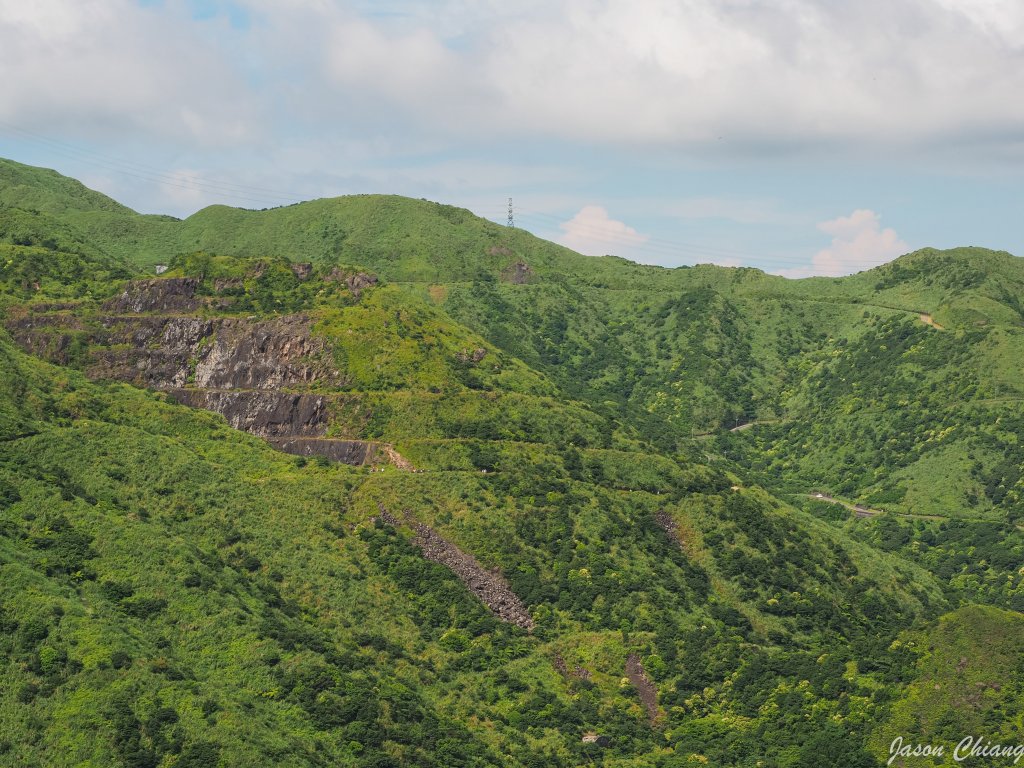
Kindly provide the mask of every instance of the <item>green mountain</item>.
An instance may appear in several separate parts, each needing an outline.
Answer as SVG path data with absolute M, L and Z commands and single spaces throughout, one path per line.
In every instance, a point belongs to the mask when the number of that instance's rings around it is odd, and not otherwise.
M 886 739 L 918 711 L 933 670 L 916 649 L 935 631 L 950 649 L 963 645 L 941 627 L 1014 621 L 1024 605 L 1021 577 L 1019 352 L 1023 271 L 1016 257 L 981 250 L 921 251 L 852 278 L 789 281 L 750 269 L 641 267 L 621 259 L 585 257 L 449 206 L 380 195 L 322 200 L 262 212 L 210 207 L 185 220 L 139 215 L 58 175 L 3 160 L 0 165 L 0 563 L 1 765 L 339 765 L 870 766 L 888 759 Z M 1000 671 L 1016 681 L 1017 648 L 997 629 L 973 637 L 971 653 L 1001 654 Z M 1020 719 L 1018 696 L 1007 693 L 978 717 L 1001 735 Z M 929 717 L 958 712 L 961 699 L 927 694 Z
M 944 748 L 944 753 L 930 762 L 934 765 L 955 766 L 972 759 L 996 759 L 1010 765 L 1023 750 L 1019 749 L 1022 706 L 1021 658 L 1024 653 L 1021 614 L 980 606 L 969 606 L 960 609 L 917 631 L 908 633 L 896 642 L 907 654 L 916 658 L 911 680 L 872 739 L 873 750 L 885 760 L 896 754 L 893 765 L 914 766 L 914 759 L 900 754 L 900 749 L 920 743 Z M 970 750 L 994 746 L 1013 749 L 1008 758 L 995 753 L 972 755 Z

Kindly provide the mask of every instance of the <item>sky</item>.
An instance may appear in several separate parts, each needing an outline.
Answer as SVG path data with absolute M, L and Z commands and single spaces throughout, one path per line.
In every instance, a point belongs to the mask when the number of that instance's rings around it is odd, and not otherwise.
M 1014 0 L 524 0 L 513 3 L 452 0 L 0 0 L 0 156 L 56 169 L 142 212 L 186 216 L 211 203 L 260 208 L 343 194 L 392 193 L 450 203 L 505 224 L 511 197 L 515 225 L 590 255 L 612 254 L 663 266 L 703 263 L 756 267 L 792 277 L 850 274 L 919 248 L 977 245 L 1024 254 L 1024 3 Z

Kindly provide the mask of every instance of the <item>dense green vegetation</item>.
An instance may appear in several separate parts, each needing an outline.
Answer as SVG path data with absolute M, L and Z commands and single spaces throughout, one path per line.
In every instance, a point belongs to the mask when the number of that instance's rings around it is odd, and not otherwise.
M 894 739 L 901 736 L 906 744 L 929 744 L 945 747 L 945 754 L 929 762 L 933 765 L 954 766 L 964 762 L 956 759 L 954 749 L 967 738 L 986 744 L 1017 748 L 1021 741 L 1022 715 L 1024 710 L 1021 660 L 1024 655 L 1024 618 L 1019 614 L 981 606 L 969 606 L 950 614 L 921 630 L 909 633 L 898 641 L 900 648 L 916 659 L 914 681 L 906 687 L 891 709 L 891 715 L 877 730 L 870 742 L 872 751 L 887 761 Z M 990 758 L 996 763 L 1012 764 L 1015 756 L 1012 752 L 1010 757 Z M 967 760 L 987 759 L 968 755 Z M 950 700 L 957 702 L 955 707 L 947 706 Z M 915 764 L 908 758 L 906 765 Z
M 0 340 L 0 765 L 168 766 L 335 765 L 875 766 L 885 762 L 894 733 L 923 740 L 972 733 L 1013 740 L 1021 727 L 1019 611 L 1024 610 L 1020 360 L 1024 270 L 1013 256 L 974 249 L 917 253 L 851 278 L 791 282 L 748 269 L 640 267 L 615 258 L 591 259 L 436 203 L 372 196 L 319 201 L 262 212 L 213 207 L 185 220 L 142 216 L 52 173 L 0 160 L 0 303 L 9 331 Z M 104 380 L 104 361 L 124 348 L 111 307 L 129 278 L 151 278 L 156 262 L 170 267 L 163 277 L 195 279 L 197 305 L 182 316 L 238 322 L 301 314 L 326 348 L 332 382 L 309 385 L 330 404 L 331 435 L 390 443 L 416 469 L 355 467 L 281 454 L 209 413 L 175 405 L 168 396 Z M 531 632 L 500 621 L 446 568 L 423 557 L 413 522 L 428 526 L 504 578 L 534 620 Z M 383 508 L 402 518 L 394 526 L 378 519 Z M 32 340 L 30 357 L 11 337 Z

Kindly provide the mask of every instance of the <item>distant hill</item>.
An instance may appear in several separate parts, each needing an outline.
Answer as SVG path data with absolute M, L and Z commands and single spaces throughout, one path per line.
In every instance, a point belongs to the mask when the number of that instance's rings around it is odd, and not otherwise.
M 26 165 L 10 160 L 0 158 L 0 206 L 20 208 L 50 214 L 64 214 L 86 212 L 131 215 L 133 211 L 102 194 L 89 189 L 78 181 L 62 175 L 55 171 Z

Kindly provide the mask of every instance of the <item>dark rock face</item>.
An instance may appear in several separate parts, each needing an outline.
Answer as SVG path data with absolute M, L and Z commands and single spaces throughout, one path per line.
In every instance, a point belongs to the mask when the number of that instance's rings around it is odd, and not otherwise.
M 70 361 L 71 348 L 76 332 L 84 331 L 81 322 L 73 315 L 59 310 L 53 314 L 39 314 L 20 311 L 13 312 L 8 316 L 5 326 L 13 339 L 23 350 L 33 355 L 60 365 L 67 365 Z
M 416 520 L 405 512 L 405 521 L 416 533 L 413 541 L 422 551 L 425 558 L 446 567 L 454 573 L 474 595 L 478 597 L 498 618 L 527 630 L 533 630 L 534 621 L 519 597 L 514 593 L 500 574 L 486 569 L 470 554 L 463 551 L 425 524 Z M 393 526 L 399 525 L 399 520 L 381 506 L 381 519 Z
M 273 390 L 319 383 L 333 386 L 342 383 L 342 376 L 334 369 L 325 342 L 311 337 L 308 318 L 299 315 L 256 321 L 239 318 L 208 319 L 194 316 L 153 315 L 135 317 L 115 316 L 102 319 L 103 331 L 94 341 L 107 347 L 97 350 L 88 373 L 95 378 L 118 379 L 153 388 L 180 388 L 190 384 L 205 389 L 242 389 Z
M 308 318 L 295 314 L 261 322 L 228 317 L 218 322 L 213 343 L 204 348 L 195 366 L 195 385 L 204 388 L 276 389 L 310 384 L 316 382 L 334 385 L 339 384 L 340 374 L 325 360 L 327 351 L 324 341 L 311 338 Z
M 77 335 L 88 340 L 90 346 L 86 373 L 93 379 L 118 380 L 153 389 L 170 391 L 177 402 L 221 413 L 233 427 L 264 437 L 319 437 L 326 433 L 329 419 L 327 399 L 319 394 L 282 392 L 282 388 L 302 388 L 312 384 L 334 386 L 342 382 L 324 342 L 311 336 L 309 319 L 301 314 L 259 321 L 236 318 L 210 319 L 194 315 L 126 314 L 100 316 L 98 325 L 88 329 L 69 312 L 39 313 L 21 311 L 8 317 L 6 326 L 22 349 L 59 364 L 68 364 L 69 350 Z M 355 463 L 364 463 L 369 453 L 323 444 L 324 450 L 332 457 L 354 457 Z M 123 297 L 130 294 L 132 303 L 139 296 L 130 289 L 116 301 L 118 309 L 131 302 Z M 147 290 L 150 296 L 179 296 L 175 287 L 168 292 Z M 304 454 L 315 453 L 319 443 L 301 448 Z
M 203 316 L 196 310 L 214 306 L 195 294 L 200 281 L 191 277 L 131 281 L 122 294 L 103 305 L 106 312 L 87 324 L 74 314 L 75 304 L 16 308 L 9 312 L 4 325 L 24 350 L 58 364 L 83 363 L 89 378 L 126 381 L 135 385 L 169 392 L 176 402 L 221 413 L 231 426 L 264 438 L 281 451 L 303 456 L 319 456 L 354 465 L 384 462 L 408 471 L 415 471 L 390 445 L 365 441 L 324 438 L 329 426 L 331 395 L 320 392 L 346 385 L 346 379 L 335 366 L 331 351 L 324 340 L 313 336 L 309 316 L 298 314 L 265 319 Z M 371 274 L 339 274 L 339 278 L 355 293 L 378 282 Z M 300 280 L 312 274 L 311 265 L 293 265 Z M 234 283 L 221 285 L 217 290 L 235 288 Z
M 270 437 L 267 441 L 277 449 L 290 454 L 302 456 L 321 456 L 332 461 L 358 466 L 372 463 L 379 455 L 378 444 L 366 441 L 319 438 L 291 437 Z
M 533 270 L 525 262 L 519 261 L 502 270 L 502 279 L 507 282 L 514 284 L 526 284 L 533 274 Z
M 639 656 L 633 652 L 627 656 L 625 667 L 625 674 L 635 688 L 648 715 L 649 722 L 654 726 L 663 717 L 657 701 L 657 691 L 654 684 L 647 675 Z
M 319 395 L 262 391 L 241 391 L 186 388 L 173 388 L 170 392 L 174 400 L 188 406 L 214 411 L 223 415 L 232 427 L 266 438 L 301 437 L 317 437 L 323 435 L 327 428 L 328 418 L 325 398 Z
M 91 378 L 120 380 L 151 388 L 183 387 L 191 374 L 191 363 L 204 340 L 213 332 L 213 321 L 196 317 L 172 317 L 166 316 L 108 317 L 102 319 L 102 330 L 94 335 L 93 342 L 102 345 L 94 349 L 87 373 Z
M 120 296 L 107 302 L 104 309 L 117 313 L 174 312 L 186 312 L 195 310 L 199 304 L 195 296 L 199 283 L 198 278 L 159 278 L 155 279 L 131 281 Z
M 104 320 L 106 348 L 99 348 L 87 373 L 95 378 L 117 379 L 156 389 L 170 390 L 177 402 L 222 413 L 233 427 L 264 437 L 320 437 L 327 431 L 328 406 L 323 395 L 281 392 L 285 388 L 304 387 L 313 384 L 338 385 L 343 377 L 335 370 L 324 342 L 311 336 L 308 317 L 297 315 L 258 321 L 236 318 L 207 319 L 193 316 L 165 316 L 111 317 Z M 323 445 L 330 457 L 353 454 Z M 301 450 L 304 455 L 317 452 L 308 447 Z
M 303 281 L 307 280 L 313 274 L 313 265 L 310 263 L 293 263 L 291 266 L 291 270 L 298 280 Z

